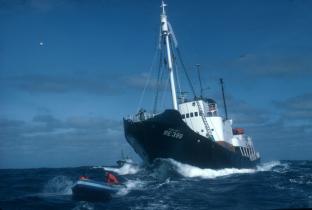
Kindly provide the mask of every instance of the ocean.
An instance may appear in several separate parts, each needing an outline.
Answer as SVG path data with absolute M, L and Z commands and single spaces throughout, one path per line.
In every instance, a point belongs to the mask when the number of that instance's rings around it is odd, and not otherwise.
M 0 169 L 0 210 L 47 210 L 51 209 L 68 210 L 125 209 L 182 209 L 265 209 L 312 208 L 312 161 L 274 161 L 263 163 L 255 169 L 225 169 L 219 170 L 203 169 L 180 163 L 170 159 L 156 160 L 153 165 L 147 167 L 130 164 L 126 164 L 120 168 L 97 166 L 70 168 L 8 169 Z M 86 175 L 95 180 L 104 180 L 104 170 L 113 171 L 126 179 L 126 188 L 117 193 L 112 199 L 106 202 L 96 202 L 76 201 L 72 199 L 71 187 L 80 175 Z

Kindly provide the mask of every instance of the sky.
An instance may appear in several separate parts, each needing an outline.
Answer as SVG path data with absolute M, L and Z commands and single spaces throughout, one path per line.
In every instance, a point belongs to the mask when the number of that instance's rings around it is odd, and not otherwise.
M 139 159 L 125 140 L 122 122 L 123 117 L 135 113 L 140 106 L 151 109 L 152 88 L 147 90 L 141 103 L 141 96 L 153 62 L 159 30 L 160 0 L 95 0 L 91 1 L 75 0 L 0 0 L 0 168 L 72 167 L 87 165 L 109 165 L 120 159 L 122 151 L 139 162 Z M 223 109 L 218 78 L 224 78 L 229 116 L 233 119 L 235 127 L 244 127 L 247 133 L 252 136 L 256 149 L 260 152 L 263 161 L 278 160 L 312 160 L 312 12 L 312 0 L 277 0 L 273 1 L 239 0 L 198 0 L 194 1 L 174 0 L 167 0 L 167 14 L 175 33 L 185 63 L 198 91 L 194 64 L 201 63 L 201 72 L 206 96 L 217 100 L 221 114 Z

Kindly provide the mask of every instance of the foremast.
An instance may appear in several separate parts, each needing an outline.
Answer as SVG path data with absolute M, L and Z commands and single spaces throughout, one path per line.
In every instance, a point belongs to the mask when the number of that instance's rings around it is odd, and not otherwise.
M 173 109 L 178 110 L 178 106 L 176 93 L 175 80 L 173 70 L 172 58 L 170 46 L 170 39 L 169 37 L 171 33 L 168 23 L 167 16 L 165 11 L 165 7 L 166 5 L 163 0 L 161 6 L 162 9 L 162 12 L 160 17 L 161 23 L 161 34 L 164 38 L 166 46 L 166 50 L 168 63 L 168 67 L 170 80 L 171 92 L 172 97 Z

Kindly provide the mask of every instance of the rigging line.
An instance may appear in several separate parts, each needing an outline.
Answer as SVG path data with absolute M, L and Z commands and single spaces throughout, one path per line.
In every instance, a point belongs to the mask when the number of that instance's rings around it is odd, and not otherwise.
M 188 82 L 192 92 L 195 98 L 196 96 L 196 94 L 193 86 L 189 76 L 187 72 L 187 70 L 183 61 L 182 58 L 179 48 L 178 47 L 176 48 L 178 55 L 179 59 L 183 70 L 184 70 L 185 76 L 186 74 L 187 80 Z
M 164 52 L 162 52 L 162 57 L 160 69 L 160 76 L 158 90 L 158 98 L 156 104 L 158 108 L 161 108 L 161 105 L 162 101 L 161 103 L 164 93 L 165 95 L 165 87 L 166 83 L 164 81 L 164 75 L 166 75 L 165 72 L 167 70 L 162 62 L 162 61 L 164 58 Z
M 162 77 L 161 74 L 162 74 L 161 71 L 162 64 L 163 54 L 161 50 L 159 50 L 159 62 L 158 67 L 157 78 L 156 89 L 154 101 L 153 113 L 155 114 L 157 111 L 157 104 L 159 95 L 161 78 Z M 161 49 L 160 47 L 159 49 Z
M 187 72 L 187 70 L 182 59 L 182 57 L 179 49 L 177 46 L 176 50 L 178 54 L 178 55 L 182 68 L 183 69 L 186 76 L 191 89 L 194 96 L 194 97 L 197 98 L 195 91 L 189 76 Z M 208 124 L 205 116 L 203 112 L 202 114 L 202 119 L 206 129 L 206 131 L 210 136 L 211 134 L 213 139 L 213 136 L 210 129 L 209 124 Z M 201 109 L 200 106 L 199 102 L 195 99 L 196 101 L 196 103 L 199 109 Z
M 161 47 L 161 40 L 160 38 L 159 49 L 159 59 L 157 75 L 156 89 L 154 101 L 153 113 L 155 114 L 157 111 L 157 107 L 159 99 L 162 86 L 162 84 L 161 86 L 163 74 L 162 65 L 163 56 L 163 51 Z
M 156 53 L 154 55 L 152 63 L 149 70 L 148 79 L 146 81 L 143 91 L 142 91 L 140 99 L 138 104 L 137 111 L 138 113 L 140 108 L 141 107 L 144 96 L 147 88 L 150 82 L 151 78 L 152 70 L 153 70 L 153 66 L 155 62 L 157 55 L 158 50 L 156 47 Z
M 178 85 L 179 93 L 179 97 L 183 96 L 182 95 L 182 91 L 181 86 L 179 72 L 178 74 L 179 70 L 178 72 L 178 67 L 176 64 L 175 70 L 176 74 L 176 78 Z
M 158 97 L 162 98 L 165 93 L 166 89 L 166 83 L 164 81 L 164 75 L 166 75 L 165 72 L 167 70 L 163 65 L 161 69 L 160 82 L 159 90 L 160 92 L 160 96 Z M 160 103 L 159 108 L 161 105 Z
M 163 82 L 165 73 L 166 69 L 167 70 L 165 66 L 167 64 L 163 63 L 163 59 L 165 59 L 165 55 L 163 50 L 161 50 L 161 56 L 159 64 L 161 65 L 159 65 L 160 71 L 160 75 L 158 87 L 158 95 L 159 95 L 155 104 L 156 104 L 156 110 L 157 108 L 157 104 L 160 109 L 161 107 L 161 101 L 163 97 L 164 93 L 165 95 L 165 90 L 164 88 L 166 84 L 166 83 Z M 163 43 L 162 40 L 160 40 L 162 44 Z
M 168 86 L 170 82 L 170 78 L 168 76 L 166 83 L 165 82 L 166 86 L 165 84 L 165 89 L 164 89 L 162 97 L 161 102 L 162 107 L 165 108 L 165 96 L 166 98 L 167 94 L 165 94 L 165 92 L 168 88 Z

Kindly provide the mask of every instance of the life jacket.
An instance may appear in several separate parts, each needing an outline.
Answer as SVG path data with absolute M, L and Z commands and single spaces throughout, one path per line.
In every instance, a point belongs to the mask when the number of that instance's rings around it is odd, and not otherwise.
M 107 176 L 107 183 L 112 184 L 118 184 L 119 183 L 118 179 L 112 174 L 110 172 Z
M 80 176 L 79 179 L 81 180 L 85 180 L 89 178 L 86 176 Z

